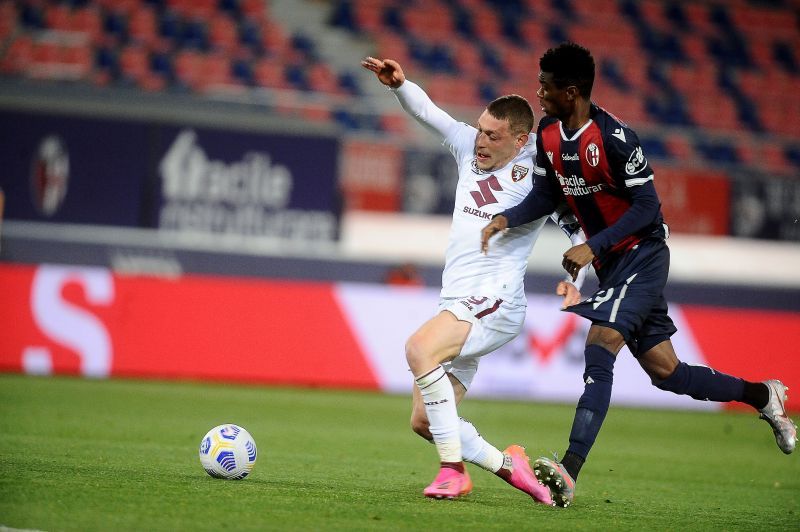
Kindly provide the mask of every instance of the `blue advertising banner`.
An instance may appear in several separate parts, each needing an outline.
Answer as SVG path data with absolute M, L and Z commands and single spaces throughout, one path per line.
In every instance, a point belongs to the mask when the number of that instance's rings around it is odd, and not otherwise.
M 800 180 L 785 177 L 757 176 L 744 174 L 734 178 L 732 189 L 731 224 L 732 235 L 751 238 L 793 241 L 800 241 Z
M 16 112 L 0 111 L 0 185 L 5 195 L 5 217 L 9 219 L 66 223 L 135 226 L 140 224 L 142 188 L 147 171 L 147 127 L 141 124 Z
M 205 234 L 287 238 L 297 240 L 328 241 L 337 239 L 341 202 L 338 179 L 339 141 L 331 138 L 306 136 L 300 137 L 176 126 L 162 124 L 0 111 L 0 187 L 6 196 L 6 218 L 29 221 L 138 227 Z
M 337 141 L 325 138 L 260 135 L 205 129 L 165 127 L 159 136 L 157 168 L 160 195 L 159 208 L 152 225 L 163 229 L 209 233 L 286 238 L 304 240 L 332 240 L 337 238 L 340 204 L 337 163 L 339 146 Z

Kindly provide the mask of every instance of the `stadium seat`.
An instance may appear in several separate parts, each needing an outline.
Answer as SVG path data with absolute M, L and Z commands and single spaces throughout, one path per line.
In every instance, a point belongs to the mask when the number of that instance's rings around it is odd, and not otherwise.
M 120 72 L 122 79 L 130 82 L 136 85 L 149 71 L 149 55 L 146 49 L 138 45 L 130 45 L 125 47 L 121 50 L 119 58 Z
M 211 49 L 224 52 L 231 52 L 238 44 L 238 30 L 235 21 L 227 16 L 220 14 L 210 19 L 208 24 L 209 28 L 208 33 L 208 39 Z
M 235 85 L 235 81 L 231 75 L 231 64 L 229 58 L 225 55 L 221 53 L 212 53 L 210 54 L 199 54 L 200 59 L 198 69 L 198 88 L 202 91 L 219 88 L 225 86 Z
M 44 12 L 44 18 L 45 24 L 48 29 L 64 31 L 70 31 L 71 9 L 67 4 L 53 4 L 45 5 Z
M 93 43 L 99 43 L 101 39 L 103 31 L 102 26 L 102 19 L 98 10 L 92 7 L 83 7 L 75 10 L 72 14 L 70 22 L 70 30 L 76 32 L 86 34 Z
M 338 94 L 342 93 L 338 78 L 329 66 L 324 63 L 316 63 L 307 67 L 306 72 L 306 77 L 309 89 L 317 92 L 329 94 Z
M 33 62 L 33 49 L 34 47 L 32 38 L 28 34 L 23 34 L 13 39 L 0 58 L 0 73 L 6 75 L 21 74 L 25 74 L 28 66 Z
M 289 88 L 289 84 L 285 77 L 284 68 L 283 63 L 275 59 L 267 58 L 263 58 L 256 61 L 253 71 L 255 83 L 259 86 L 277 89 L 284 89 Z
M 144 5 L 131 13 L 128 20 L 128 35 L 131 42 L 140 44 L 146 46 L 153 46 L 159 39 L 157 31 L 157 21 L 155 12 L 153 8 L 147 5 Z

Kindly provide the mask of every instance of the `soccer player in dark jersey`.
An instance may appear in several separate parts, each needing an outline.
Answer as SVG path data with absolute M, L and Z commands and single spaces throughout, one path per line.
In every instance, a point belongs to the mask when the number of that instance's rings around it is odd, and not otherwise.
M 652 171 L 635 132 L 617 118 L 590 101 L 596 65 L 588 49 L 570 42 L 548 50 L 540 59 L 539 89 L 537 95 L 545 116 L 539 123 L 537 137 L 536 179 L 531 191 L 520 204 L 496 215 L 482 231 L 482 248 L 488 250 L 490 236 L 548 214 L 564 198 L 579 220 L 588 240 L 569 249 L 563 256 L 563 268 L 574 273 L 591 261 L 599 281 L 599 290 L 589 298 L 566 309 L 591 320 L 585 351 L 584 391 L 577 405 L 566 453 L 560 463 L 545 457 L 536 460 L 533 467 L 540 481 L 549 487 L 557 505 L 567 507 L 573 499 L 575 480 L 599 432 L 609 406 L 616 355 L 626 343 L 654 385 L 663 390 L 703 400 L 724 402 L 739 401 L 755 407 L 772 428 L 779 448 L 788 455 L 796 448 L 796 428 L 784 409 L 787 387 L 777 380 L 750 382 L 701 366 L 689 365 L 678 360 L 669 337 L 677 331 L 667 312 L 667 303 L 663 295 L 669 269 L 668 230 L 664 223 Z

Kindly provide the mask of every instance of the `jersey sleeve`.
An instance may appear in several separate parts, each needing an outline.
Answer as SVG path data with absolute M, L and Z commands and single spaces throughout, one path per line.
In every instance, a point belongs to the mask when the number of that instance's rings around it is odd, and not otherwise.
M 609 125 L 610 130 L 604 139 L 607 154 L 612 173 L 618 182 L 618 186 L 628 188 L 638 186 L 654 179 L 654 174 L 645 156 L 637 134 L 631 129 L 621 124 L 617 123 Z
M 440 108 L 436 106 L 423 89 L 407 79 L 401 86 L 395 89 L 391 89 L 404 111 L 433 133 L 445 140 L 450 136 L 454 134 L 460 123 Z

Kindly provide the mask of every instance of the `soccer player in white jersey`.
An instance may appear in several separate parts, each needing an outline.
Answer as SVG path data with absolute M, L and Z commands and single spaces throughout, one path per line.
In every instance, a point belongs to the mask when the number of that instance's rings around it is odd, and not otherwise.
M 532 189 L 532 170 L 536 147 L 531 133 L 534 123 L 533 113 L 526 99 L 516 95 L 503 96 L 490 103 L 478 119 L 476 127 L 459 122 L 434 104 L 419 86 L 407 80 L 399 64 L 394 60 L 368 57 L 362 61 L 362 66 L 374 72 L 380 82 L 389 87 L 405 111 L 442 139 L 457 161 L 459 174 L 453 217 L 443 274 L 439 313 L 422 325 L 406 342 L 406 358 L 415 379 L 411 424 L 414 432 L 435 443 L 442 467 L 435 479 L 424 491 L 425 496 L 437 498 L 455 498 L 471 492 L 472 484 L 462 462 L 470 462 L 496 474 L 540 503 L 553 504 L 549 492 L 537 480 L 531 469 L 523 447 L 513 444 L 502 452 L 487 442 L 469 422 L 458 417 L 456 405 L 464 396 L 477 369 L 479 357 L 495 350 L 517 336 L 522 328 L 527 308 L 523 283 L 529 255 L 547 216 L 508 232 L 495 249 L 485 255 L 481 252 L 480 229 L 496 214 L 520 202 Z M 579 302 L 579 282 L 561 281 L 556 292 L 564 297 L 564 306 Z M 575 244 L 585 241 L 571 215 L 553 215 Z

